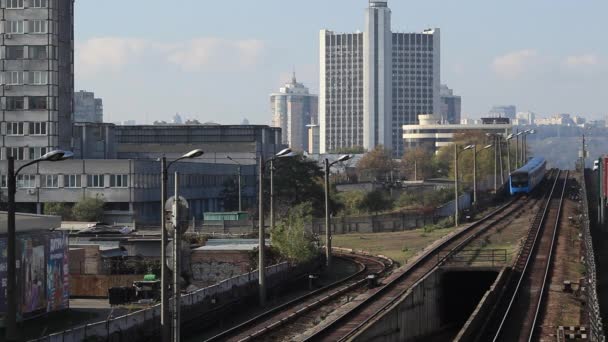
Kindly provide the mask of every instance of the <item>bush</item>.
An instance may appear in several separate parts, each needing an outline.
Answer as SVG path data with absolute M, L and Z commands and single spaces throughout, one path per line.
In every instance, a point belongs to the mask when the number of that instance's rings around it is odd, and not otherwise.
M 359 209 L 365 211 L 369 213 L 375 213 L 386 210 L 392 209 L 393 205 L 392 199 L 386 195 L 383 191 L 376 190 L 366 194 L 359 206 Z
M 75 204 L 72 210 L 72 215 L 76 220 L 81 221 L 85 221 L 89 222 L 102 220 L 104 212 L 104 200 L 98 197 L 93 198 L 89 197 L 83 199 Z
M 71 216 L 71 210 L 67 204 L 63 203 L 56 202 L 58 203 L 45 203 L 44 206 L 44 214 L 46 215 L 50 215 L 59 216 L 64 220 L 68 220 Z
M 283 221 L 276 225 L 274 230 L 271 232 L 272 246 L 286 259 L 293 262 L 305 262 L 315 257 L 318 253 L 318 242 L 315 236 L 310 231 L 306 229 L 306 225 L 312 221 L 313 205 L 309 202 L 305 202 L 290 209 L 287 216 Z

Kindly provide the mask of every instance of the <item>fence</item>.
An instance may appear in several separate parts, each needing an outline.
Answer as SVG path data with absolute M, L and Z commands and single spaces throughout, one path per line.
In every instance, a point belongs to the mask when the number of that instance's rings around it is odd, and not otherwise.
M 588 200 L 589 202 L 584 173 L 581 183 L 581 196 L 583 205 L 582 212 L 582 231 L 584 247 L 584 256 L 587 275 L 588 286 L 585 287 L 588 304 L 586 308 L 589 320 L 590 341 L 604 342 L 605 338 L 603 330 L 603 325 L 600 310 L 599 301 L 597 293 L 597 279 L 596 266 L 590 226 Z
M 112 319 L 82 326 L 49 335 L 32 341 L 49 342 L 77 342 L 85 340 L 126 341 L 132 341 L 143 340 L 143 336 L 154 336 L 160 325 L 160 304 L 152 307 Z M 258 275 L 257 270 L 236 277 L 225 280 L 215 285 L 192 292 L 181 296 L 182 311 L 187 314 L 196 311 L 195 307 L 204 304 L 216 304 L 222 295 L 236 296 L 235 291 L 244 286 L 257 286 Z M 287 263 L 281 263 L 266 268 L 266 273 L 269 278 L 286 272 L 294 268 Z M 172 306 L 173 298 L 168 305 Z

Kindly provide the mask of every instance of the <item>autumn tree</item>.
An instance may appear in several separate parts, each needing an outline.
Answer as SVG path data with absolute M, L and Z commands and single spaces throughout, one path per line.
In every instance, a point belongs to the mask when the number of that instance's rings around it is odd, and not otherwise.
M 389 178 L 390 173 L 394 170 L 395 166 L 390 150 L 386 149 L 381 145 L 379 145 L 364 155 L 357 164 L 357 170 L 360 175 L 364 175 L 369 177 L 376 181 Z
M 402 174 L 409 180 L 423 180 L 437 176 L 437 164 L 433 152 L 423 148 L 415 148 L 407 151 L 403 156 L 401 164 L 401 168 Z

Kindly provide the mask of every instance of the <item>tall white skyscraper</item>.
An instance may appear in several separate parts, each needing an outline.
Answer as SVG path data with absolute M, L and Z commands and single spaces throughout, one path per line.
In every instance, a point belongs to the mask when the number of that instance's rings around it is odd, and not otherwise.
M 402 128 L 403 124 L 416 124 L 419 114 L 438 114 L 441 108 L 440 93 L 440 29 L 431 29 L 418 33 L 393 33 L 391 29 L 391 13 L 386 1 L 372 1 L 366 9 L 365 33 L 336 33 L 322 29 L 320 36 L 320 96 L 319 100 L 320 148 L 322 154 L 343 148 L 360 147 L 369 150 L 380 144 L 392 150 L 395 155 L 401 155 L 404 151 Z

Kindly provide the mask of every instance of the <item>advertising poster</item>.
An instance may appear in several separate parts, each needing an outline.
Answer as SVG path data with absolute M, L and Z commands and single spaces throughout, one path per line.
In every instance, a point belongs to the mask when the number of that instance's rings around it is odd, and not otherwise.
M 19 288 L 21 289 L 21 311 L 22 315 L 35 312 L 41 310 L 46 310 L 46 277 L 45 244 L 46 236 L 40 237 L 25 237 L 21 238 L 21 249 L 20 268 L 19 273 L 21 274 Z
M 6 302 L 7 298 L 6 294 L 7 290 L 7 240 L 3 237 L 0 241 L 0 312 L 6 312 L 6 307 L 7 303 Z
M 47 310 L 48 312 L 61 309 L 65 307 L 64 298 L 64 259 L 66 246 L 66 242 L 63 235 L 59 236 L 49 236 L 49 254 L 48 254 L 46 286 L 47 294 Z

